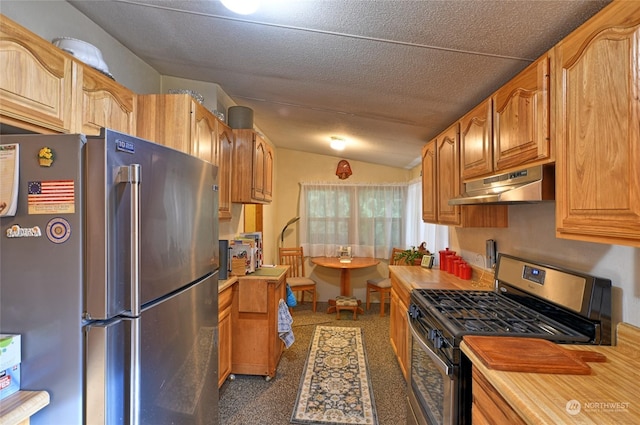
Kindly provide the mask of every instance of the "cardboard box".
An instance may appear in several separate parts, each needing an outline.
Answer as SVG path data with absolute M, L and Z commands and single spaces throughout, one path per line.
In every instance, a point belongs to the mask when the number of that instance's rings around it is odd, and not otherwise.
M 19 391 L 20 389 L 20 364 L 17 364 L 0 372 L 0 400 L 1 400 Z
M 0 334 L 0 371 L 4 370 L 21 363 L 21 335 Z

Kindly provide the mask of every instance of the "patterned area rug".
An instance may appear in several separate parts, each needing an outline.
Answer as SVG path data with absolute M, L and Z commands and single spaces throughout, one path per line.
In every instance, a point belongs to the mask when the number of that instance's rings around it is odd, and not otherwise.
M 304 371 L 301 380 L 298 394 L 291 420 L 293 424 L 320 424 L 324 425 L 355 424 L 378 425 L 372 388 L 368 378 L 368 367 L 362 337 L 362 329 L 357 327 L 344 327 L 316 326 Z

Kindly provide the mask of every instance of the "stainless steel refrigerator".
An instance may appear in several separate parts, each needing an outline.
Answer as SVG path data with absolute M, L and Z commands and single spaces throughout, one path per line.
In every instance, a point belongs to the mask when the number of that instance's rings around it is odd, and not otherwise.
M 22 390 L 48 390 L 52 402 L 31 418 L 31 425 L 70 424 L 218 424 L 217 355 L 218 351 L 217 274 L 219 268 L 217 166 L 166 147 L 105 129 L 100 136 L 66 135 L 22 135 L 0 136 L 0 145 L 17 147 L 17 208 L 14 215 L 0 217 L 0 332 L 22 334 Z M 51 151 L 54 162 L 49 166 L 39 165 L 38 155 Z M 4 158 L 4 174 L 11 168 L 11 159 Z M 11 178 L 0 178 L 0 185 L 10 184 Z

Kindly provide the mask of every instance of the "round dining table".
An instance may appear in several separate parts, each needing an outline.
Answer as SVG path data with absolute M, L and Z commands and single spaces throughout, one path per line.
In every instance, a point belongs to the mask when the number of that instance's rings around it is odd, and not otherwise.
M 350 261 L 348 262 L 341 261 L 339 257 L 311 257 L 311 262 L 319 266 L 329 268 L 340 269 L 340 295 L 345 296 L 352 296 L 350 274 L 351 270 L 375 266 L 381 262 L 377 259 L 369 257 L 352 257 Z M 329 308 L 328 313 L 331 313 L 335 311 L 335 300 L 329 300 Z

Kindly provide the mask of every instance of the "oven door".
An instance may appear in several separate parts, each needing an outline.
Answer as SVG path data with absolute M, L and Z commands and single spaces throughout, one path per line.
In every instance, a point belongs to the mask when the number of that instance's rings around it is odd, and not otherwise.
M 427 425 L 451 425 L 457 422 L 457 398 L 455 366 L 437 354 L 423 333 L 412 325 L 412 319 L 408 315 L 408 320 L 410 331 L 410 345 L 409 388 L 408 395 L 409 403 L 408 424 Z

